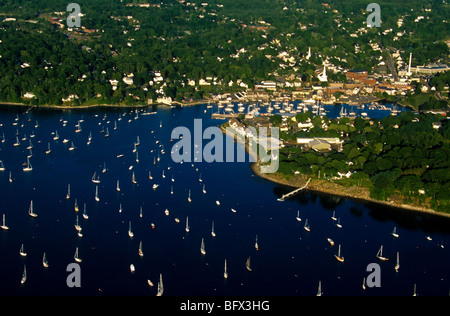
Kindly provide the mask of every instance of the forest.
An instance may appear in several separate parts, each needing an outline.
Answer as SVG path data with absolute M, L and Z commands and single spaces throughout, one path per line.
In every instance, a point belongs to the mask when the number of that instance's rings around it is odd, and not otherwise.
M 450 122 L 447 117 L 439 115 L 425 114 L 416 115 L 408 110 L 399 116 L 391 116 L 380 119 L 366 120 L 358 117 L 352 123 L 349 118 L 333 119 L 313 119 L 314 127 L 307 137 L 337 137 L 344 135 L 344 142 L 342 151 L 316 152 L 312 150 L 306 151 L 298 146 L 287 146 L 280 151 L 280 164 L 279 173 L 289 176 L 298 171 L 302 174 L 330 180 L 334 177 L 339 177 L 338 173 L 345 174 L 350 171 L 352 175 L 349 179 L 333 180 L 346 186 L 363 186 L 369 188 L 373 198 L 384 201 L 389 199 L 429 207 L 438 211 L 450 213 L 450 152 Z M 321 127 L 324 122 L 328 125 L 327 132 Z M 302 137 L 302 134 L 297 134 L 293 137 Z M 298 119 L 306 119 L 303 114 Z
M 76 95 L 73 105 L 90 103 L 101 104 L 141 104 L 162 95 L 169 96 L 178 101 L 189 99 L 200 99 L 214 92 L 235 91 L 240 89 L 236 82 L 240 79 L 251 88 L 261 80 L 274 80 L 276 75 L 287 76 L 292 75 L 306 81 L 317 81 L 314 72 L 322 64 L 324 56 L 328 56 L 336 64 L 349 69 L 362 68 L 371 71 L 377 64 L 381 53 L 370 49 L 369 42 L 381 43 L 385 47 L 394 46 L 407 52 L 413 51 L 416 65 L 446 59 L 449 53 L 448 46 L 442 41 L 447 40 L 450 29 L 448 22 L 442 22 L 450 16 L 449 6 L 439 1 L 408 0 L 403 2 L 379 1 L 382 11 L 382 30 L 391 28 L 395 31 L 383 36 L 379 29 L 370 29 L 366 32 L 357 32 L 364 24 L 367 16 L 366 5 L 356 0 L 331 0 L 324 3 L 311 0 L 296 1 L 292 0 L 220 0 L 206 1 L 104 0 L 77 0 L 82 12 L 81 29 L 68 30 L 65 24 L 67 4 L 54 0 L 0 0 L 0 14 L 4 19 L 12 17 L 16 20 L 0 22 L 0 101 L 60 105 L 70 95 Z M 285 50 L 295 58 L 295 67 L 280 67 L 282 60 L 276 56 Z M 405 21 L 404 30 L 410 31 L 398 41 L 394 40 L 395 32 L 400 30 L 396 22 L 402 17 Z M 218 84 L 204 87 L 197 83 L 207 77 L 217 78 Z M 330 80 L 345 81 L 345 74 L 330 73 Z M 163 82 L 152 85 L 156 72 L 162 72 Z M 314 57 L 307 63 L 303 58 L 310 46 Z M 133 85 L 127 85 L 121 78 L 133 74 Z M 428 15 L 419 24 L 413 19 L 420 15 Z M 112 89 L 110 80 L 118 80 L 117 90 Z M 23 99 L 26 92 L 35 94 L 35 98 Z M 361 45 L 361 53 L 355 54 L 355 44 Z M 349 37 L 350 33 L 359 33 L 359 38 Z M 189 80 L 195 80 L 196 86 L 188 85 Z M 138 5 L 148 4 L 147 8 Z M 59 25 L 55 19 L 62 20 Z

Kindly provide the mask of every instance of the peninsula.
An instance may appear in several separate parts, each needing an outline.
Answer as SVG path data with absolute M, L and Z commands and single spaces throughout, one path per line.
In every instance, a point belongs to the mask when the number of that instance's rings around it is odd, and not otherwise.
M 227 124 L 238 124 L 242 127 L 261 125 L 280 127 L 280 136 L 282 144 L 279 153 L 279 168 L 276 173 L 264 174 L 260 172 L 260 162 L 252 164 L 251 169 L 259 176 L 270 181 L 292 187 L 303 187 L 311 179 L 306 189 L 337 195 L 380 203 L 396 207 L 442 215 L 450 217 L 450 163 L 448 159 L 450 152 L 450 123 L 447 116 L 428 114 L 419 114 L 409 111 L 397 116 L 389 116 L 380 120 L 344 117 L 336 119 L 329 119 L 324 116 L 313 116 L 310 112 L 289 116 L 276 115 L 269 117 L 251 118 L 241 115 L 238 119 L 234 118 Z

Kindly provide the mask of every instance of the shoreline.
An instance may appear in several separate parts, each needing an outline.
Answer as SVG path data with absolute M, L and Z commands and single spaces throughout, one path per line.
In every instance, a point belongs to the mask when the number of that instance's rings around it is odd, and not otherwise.
M 380 204 L 401 210 L 412 211 L 423 214 L 434 215 L 450 219 L 450 214 L 436 211 L 428 208 L 406 204 L 400 204 L 393 201 L 390 202 L 386 201 L 377 200 L 370 197 L 370 193 L 368 189 L 364 187 L 345 187 L 339 184 L 325 180 L 315 178 L 311 178 L 311 181 L 305 190 L 337 196 L 348 198 L 361 202 L 367 202 Z M 293 175 L 294 179 L 287 180 L 282 176 L 277 173 L 271 174 L 260 173 L 260 162 L 258 157 L 253 157 L 253 161 L 257 161 L 250 164 L 250 168 L 254 174 L 262 179 L 281 185 L 293 188 L 293 189 L 302 187 L 307 183 L 308 179 L 305 175 Z M 250 155 L 249 148 L 249 142 L 245 141 L 245 152 Z M 226 128 L 224 127 L 225 123 L 219 126 L 223 134 L 226 134 Z
M 330 181 L 311 178 L 311 182 L 305 190 L 339 196 L 359 201 L 375 203 L 403 210 L 412 211 L 424 214 L 439 216 L 447 218 L 450 218 L 450 214 L 441 212 L 438 212 L 428 208 L 406 204 L 401 204 L 393 202 L 382 201 L 371 198 L 367 188 L 359 187 L 345 187 L 335 183 L 330 182 Z M 287 180 L 277 174 L 264 174 L 259 171 L 259 161 L 251 164 L 250 167 L 254 174 L 261 178 L 280 185 L 296 188 L 303 186 L 307 182 L 307 178 L 302 175 L 297 176 L 295 180 Z

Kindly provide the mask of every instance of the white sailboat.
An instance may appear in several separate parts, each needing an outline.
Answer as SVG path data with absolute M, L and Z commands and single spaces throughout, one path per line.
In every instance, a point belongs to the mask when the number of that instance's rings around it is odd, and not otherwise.
M 334 241 L 330 238 L 327 238 L 328 243 L 333 247 L 335 245 Z
M 97 175 L 95 171 L 91 180 L 92 182 L 92 183 L 96 184 L 100 184 L 101 183 L 100 179 L 100 176 L 97 177 Z
M 340 222 L 340 218 L 338 218 L 336 225 L 336 227 L 341 228 L 342 228 L 342 224 Z
M 224 278 L 226 279 L 228 278 L 227 265 L 227 261 L 225 258 L 224 269 Z
M 205 247 L 205 243 L 203 237 L 201 243 L 201 248 L 200 250 L 202 255 L 205 255 L 206 254 Z
M 323 293 L 322 292 L 321 281 L 319 281 L 318 289 L 317 292 L 316 296 L 322 296 Z
M 163 295 L 164 290 L 163 283 L 162 274 L 160 274 L 160 280 L 159 280 L 157 288 L 158 288 L 157 295 L 155 295 L 159 297 Z
M 9 183 L 12 183 L 13 182 L 12 173 L 10 170 L 9 175 Z
M 379 250 L 376 256 L 379 259 L 383 261 L 388 261 L 389 259 L 385 257 L 383 257 L 383 245 L 382 245 Z
M 128 235 L 131 239 L 132 238 L 134 237 L 134 233 L 132 232 L 131 225 L 131 221 L 129 221 L 129 224 Z
M 2 226 L 1 224 L 0 228 L 4 230 L 9 230 L 9 227 L 6 225 L 5 214 L 3 214 L 2 219 Z
M 255 241 L 255 245 L 254 245 L 256 250 L 258 251 L 259 250 L 258 239 L 258 235 L 256 235 Z
M 82 215 L 85 220 L 87 220 L 89 218 L 87 214 L 87 210 L 86 203 L 84 203 L 84 208 L 83 215 Z
M 99 202 L 100 201 L 98 191 L 98 186 L 96 186 L 95 199 L 96 202 Z
M 301 222 L 301 219 L 299 215 L 299 211 L 297 211 L 296 221 L 297 220 L 299 222 Z
M 117 180 L 116 189 L 117 192 L 120 192 L 121 191 L 120 187 L 119 180 Z
M 307 220 L 306 218 L 304 226 L 305 231 L 310 232 L 310 226 L 308 222 L 308 218 Z
M 203 194 L 207 194 L 206 193 L 205 185 L 203 183 L 203 189 L 202 190 Z
M 77 248 L 76 246 L 76 250 L 74 255 L 74 259 L 77 263 L 81 263 L 82 261 L 82 260 L 79 256 L 78 246 Z
M 333 211 L 333 214 L 331 218 L 333 221 L 337 221 L 337 218 L 335 216 L 335 211 Z
M 190 230 L 189 221 L 188 215 L 186 218 L 186 225 L 185 230 L 187 234 Z
M 397 227 L 394 227 L 393 232 L 390 234 L 394 237 L 397 238 L 399 237 L 399 234 L 397 232 Z
M 252 271 L 251 266 L 251 257 L 248 257 L 246 261 L 246 269 L 250 272 Z
M 191 190 L 189 190 L 188 197 L 188 201 L 190 204 L 192 200 L 191 199 Z
M 339 254 L 335 255 L 335 257 L 338 261 L 343 263 L 344 262 L 344 258 L 345 257 L 341 256 L 341 246 L 340 243 L 338 249 L 338 253 Z
M 28 213 L 29 216 L 35 218 L 38 216 L 36 215 L 38 214 L 34 213 L 33 206 L 33 201 L 31 201 Z
M 24 173 L 25 172 L 29 172 L 33 170 L 33 169 L 29 160 L 29 158 L 27 158 L 27 166 L 23 168 Z
M 24 265 L 24 269 L 22 275 L 21 281 L 20 282 L 22 285 L 26 282 L 27 278 L 26 265 Z
M 16 137 L 16 142 L 12 145 L 15 147 L 19 147 L 20 146 L 20 142 L 17 136 Z
M 49 144 L 48 142 L 48 150 L 47 148 L 46 153 L 48 156 L 51 152 L 50 142 Z
M 398 272 L 400 267 L 399 258 L 399 252 L 397 252 L 397 256 L 396 261 L 397 259 L 395 267 L 395 271 Z
M 68 183 L 68 191 L 66 197 L 67 200 L 70 199 L 71 195 L 70 183 L 69 185 Z
M 45 251 L 43 254 L 43 258 L 42 261 L 43 267 L 48 268 L 49 266 L 48 262 Z
M 214 221 L 212 221 L 212 228 L 211 233 L 212 237 L 215 237 L 216 235 L 214 228 Z
M 5 171 L 5 167 L 3 161 L 0 161 L 0 171 Z
M 135 179 L 135 174 L 133 171 L 132 176 L 132 182 L 133 184 L 137 184 L 136 177 Z
M 25 257 L 27 256 L 27 252 L 26 254 L 24 247 L 24 245 L 22 242 L 21 247 L 19 252 L 20 256 Z
M 79 224 L 79 219 L 77 214 L 76 218 L 76 222 L 74 226 L 77 231 L 77 232 L 81 232 L 82 228 Z
M 142 241 L 140 241 L 139 246 L 138 253 L 140 257 L 143 257 L 144 255 L 142 245 Z
M 159 184 L 153 184 L 152 189 L 155 190 L 159 187 Z

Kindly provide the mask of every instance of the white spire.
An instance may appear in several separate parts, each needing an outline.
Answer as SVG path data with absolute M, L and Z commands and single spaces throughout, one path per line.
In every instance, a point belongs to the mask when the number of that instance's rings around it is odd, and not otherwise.
M 309 60 L 311 57 L 311 47 L 309 47 L 308 54 L 306 57 L 306 60 Z
M 412 75 L 411 69 L 412 57 L 412 51 L 410 54 L 409 63 L 407 75 L 408 77 Z

